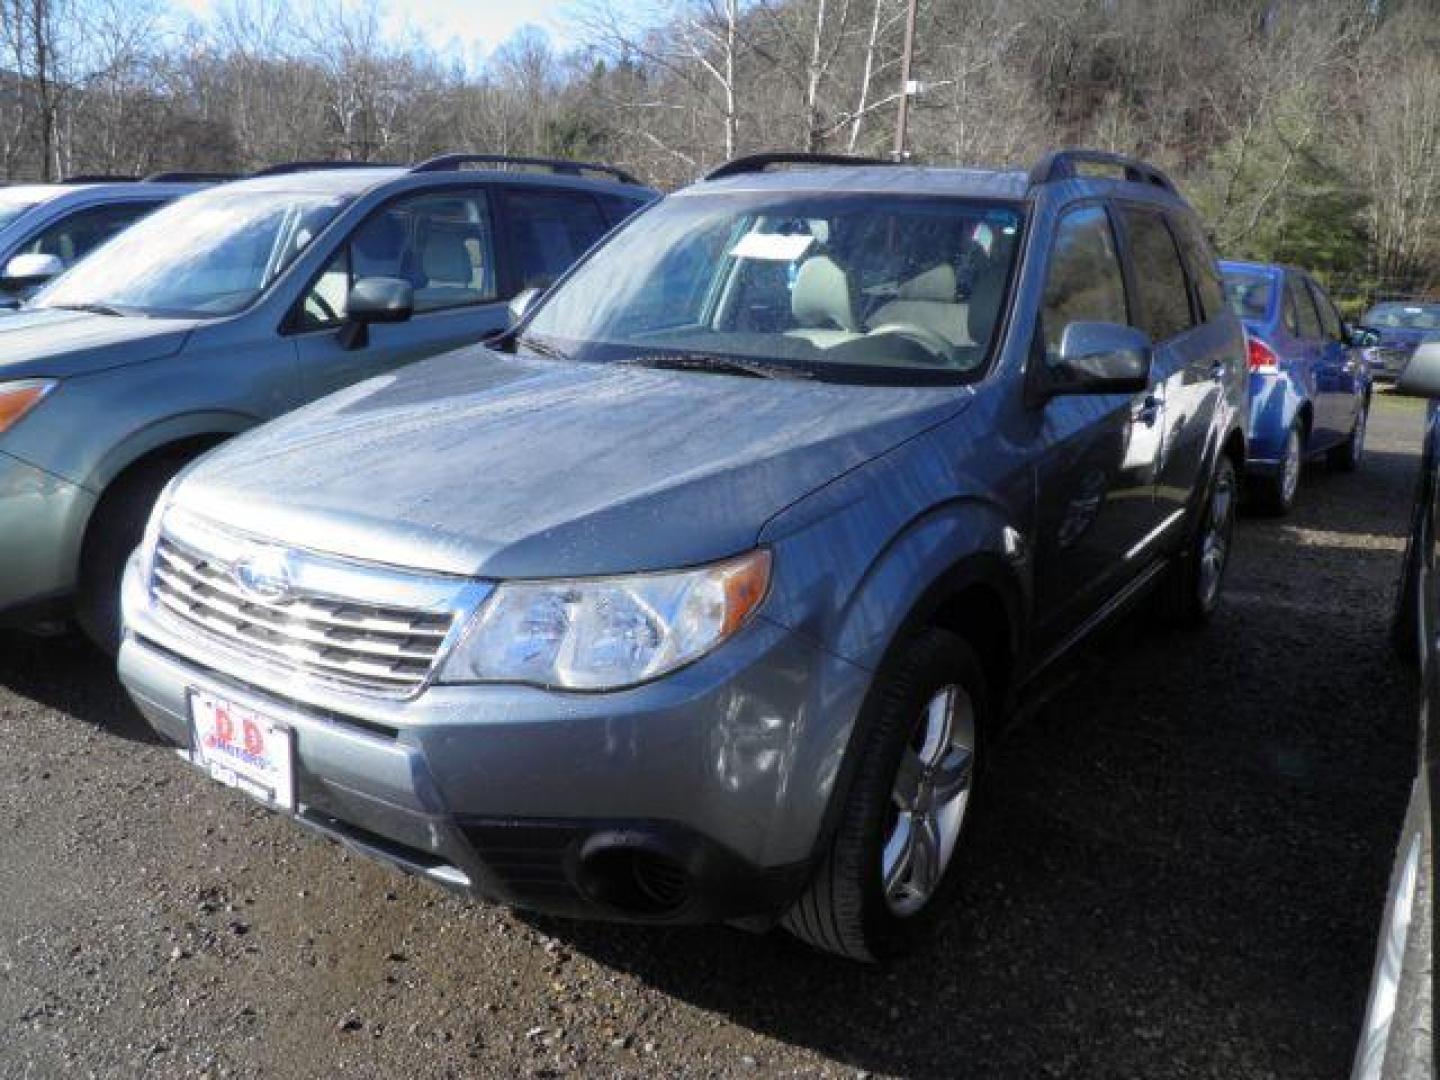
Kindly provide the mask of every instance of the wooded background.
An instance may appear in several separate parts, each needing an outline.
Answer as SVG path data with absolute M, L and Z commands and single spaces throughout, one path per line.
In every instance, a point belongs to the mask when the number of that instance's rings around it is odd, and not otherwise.
M 887 154 L 894 132 L 906 0 L 577 0 L 571 12 L 577 46 L 560 53 L 541 31 L 522 30 L 477 67 L 436 51 L 419 39 L 386 35 L 380 0 L 220 0 L 212 19 L 177 30 L 163 0 L 0 0 L 0 168 L 9 182 L 94 172 L 136 174 L 172 168 L 244 170 L 275 161 L 331 158 L 407 162 L 452 149 L 588 158 L 624 164 L 663 188 L 676 187 L 736 153 L 775 147 Z M 1222 253 L 1304 264 L 1355 305 L 1377 294 L 1440 290 L 1440 2 L 1421 0 L 921 0 L 914 76 L 926 85 L 911 113 L 911 148 L 917 162 L 1029 165 L 1046 146 L 1080 144 L 1142 155 L 1168 168 L 1203 213 Z

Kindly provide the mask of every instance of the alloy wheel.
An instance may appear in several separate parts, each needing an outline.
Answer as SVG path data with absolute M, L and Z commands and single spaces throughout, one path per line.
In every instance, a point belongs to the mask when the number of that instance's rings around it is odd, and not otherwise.
M 1288 506 L 1293 500 L 1297 491 L 1302 467 L 1300 437 L 1298 430 L 1292 428 L 1287 437 L 1282 465 L 1281 492 L 1283 502 Z
M 1228 556 L 1233 528 L 1235 485 L 1233 474 L 1229 469 L 1222 469 L 1216 478 L 1211 495 L 1201 540 L 1200 563 L 1200 597 L 1202 606 L 1207 609 L 1217 600 Z
M 882 885 L 887 905 L 896 916 L 911 916 L 923 908 L 938 887 L 954 853 L 970 801 L 975 764 L 976 718 L 973 702 L 963 688 L 952 684 L 936 691 L 917 720 L 914 735 L 901 757 L 892 790 L 893 816 L 881 854 Z

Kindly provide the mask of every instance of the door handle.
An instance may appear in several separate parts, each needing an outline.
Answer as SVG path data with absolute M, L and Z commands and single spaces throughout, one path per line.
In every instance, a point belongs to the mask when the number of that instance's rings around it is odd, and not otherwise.
M 1147 395 L 1134 414 L 1135 422 L 1143 424 L 1148 427 L 1153 427 L 1159 417 L 1161 406 L 1161 401 L 1153 395 Z

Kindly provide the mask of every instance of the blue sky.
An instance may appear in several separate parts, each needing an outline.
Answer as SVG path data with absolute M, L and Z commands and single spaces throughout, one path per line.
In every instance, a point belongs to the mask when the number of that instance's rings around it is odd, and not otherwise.
M 386 29 L 398 38 L 409 30 L 418 31 L 433 47 L 472 61 L 486 55 L 525 25 L 537 26 L 548 34 L 557 47 L 564 48 L 573 44 L 572 32 L 564 15 L 575 0 L 383 0 Z M 170 0 L 171 5 L 180 13 L 207 20 L 222 0 Z M 298 0 L 296 6 L 303 6 L 303 0 Z

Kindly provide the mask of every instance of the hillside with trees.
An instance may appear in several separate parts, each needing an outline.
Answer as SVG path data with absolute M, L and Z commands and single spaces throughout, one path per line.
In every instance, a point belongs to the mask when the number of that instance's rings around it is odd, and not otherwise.
M 277 160 L 332 158 L 404 162 L 454 148 L 611 160 L 671 188 L 736 153 L 775 147 L 885 155 L 893 140 L 906 0 L 576 0 L 571 13 L 578 47 L 560 53 L 540 31 L 522 31 L 474 68 L 413 39 L 397 41 L 383 32 L 382 8 L 362 0 L 220 0 L 214 19 L 175 32 L 163 0 L 0 0 L 0 168 L 8 181 L 97 172 L 135 174 L 166 168 L 242 170 Z M 1440 3 L 1422 0 L 920 0 L 914 74 L 924 86 L 911 111 L 910 148 L 916 162 L 1028 165 L 1046 145 L 1081 144 L 1144 155 L 1169 169 L 1204 214 L 1222 252 L 1306 264 L 1345 297 L 1440 288 Z

